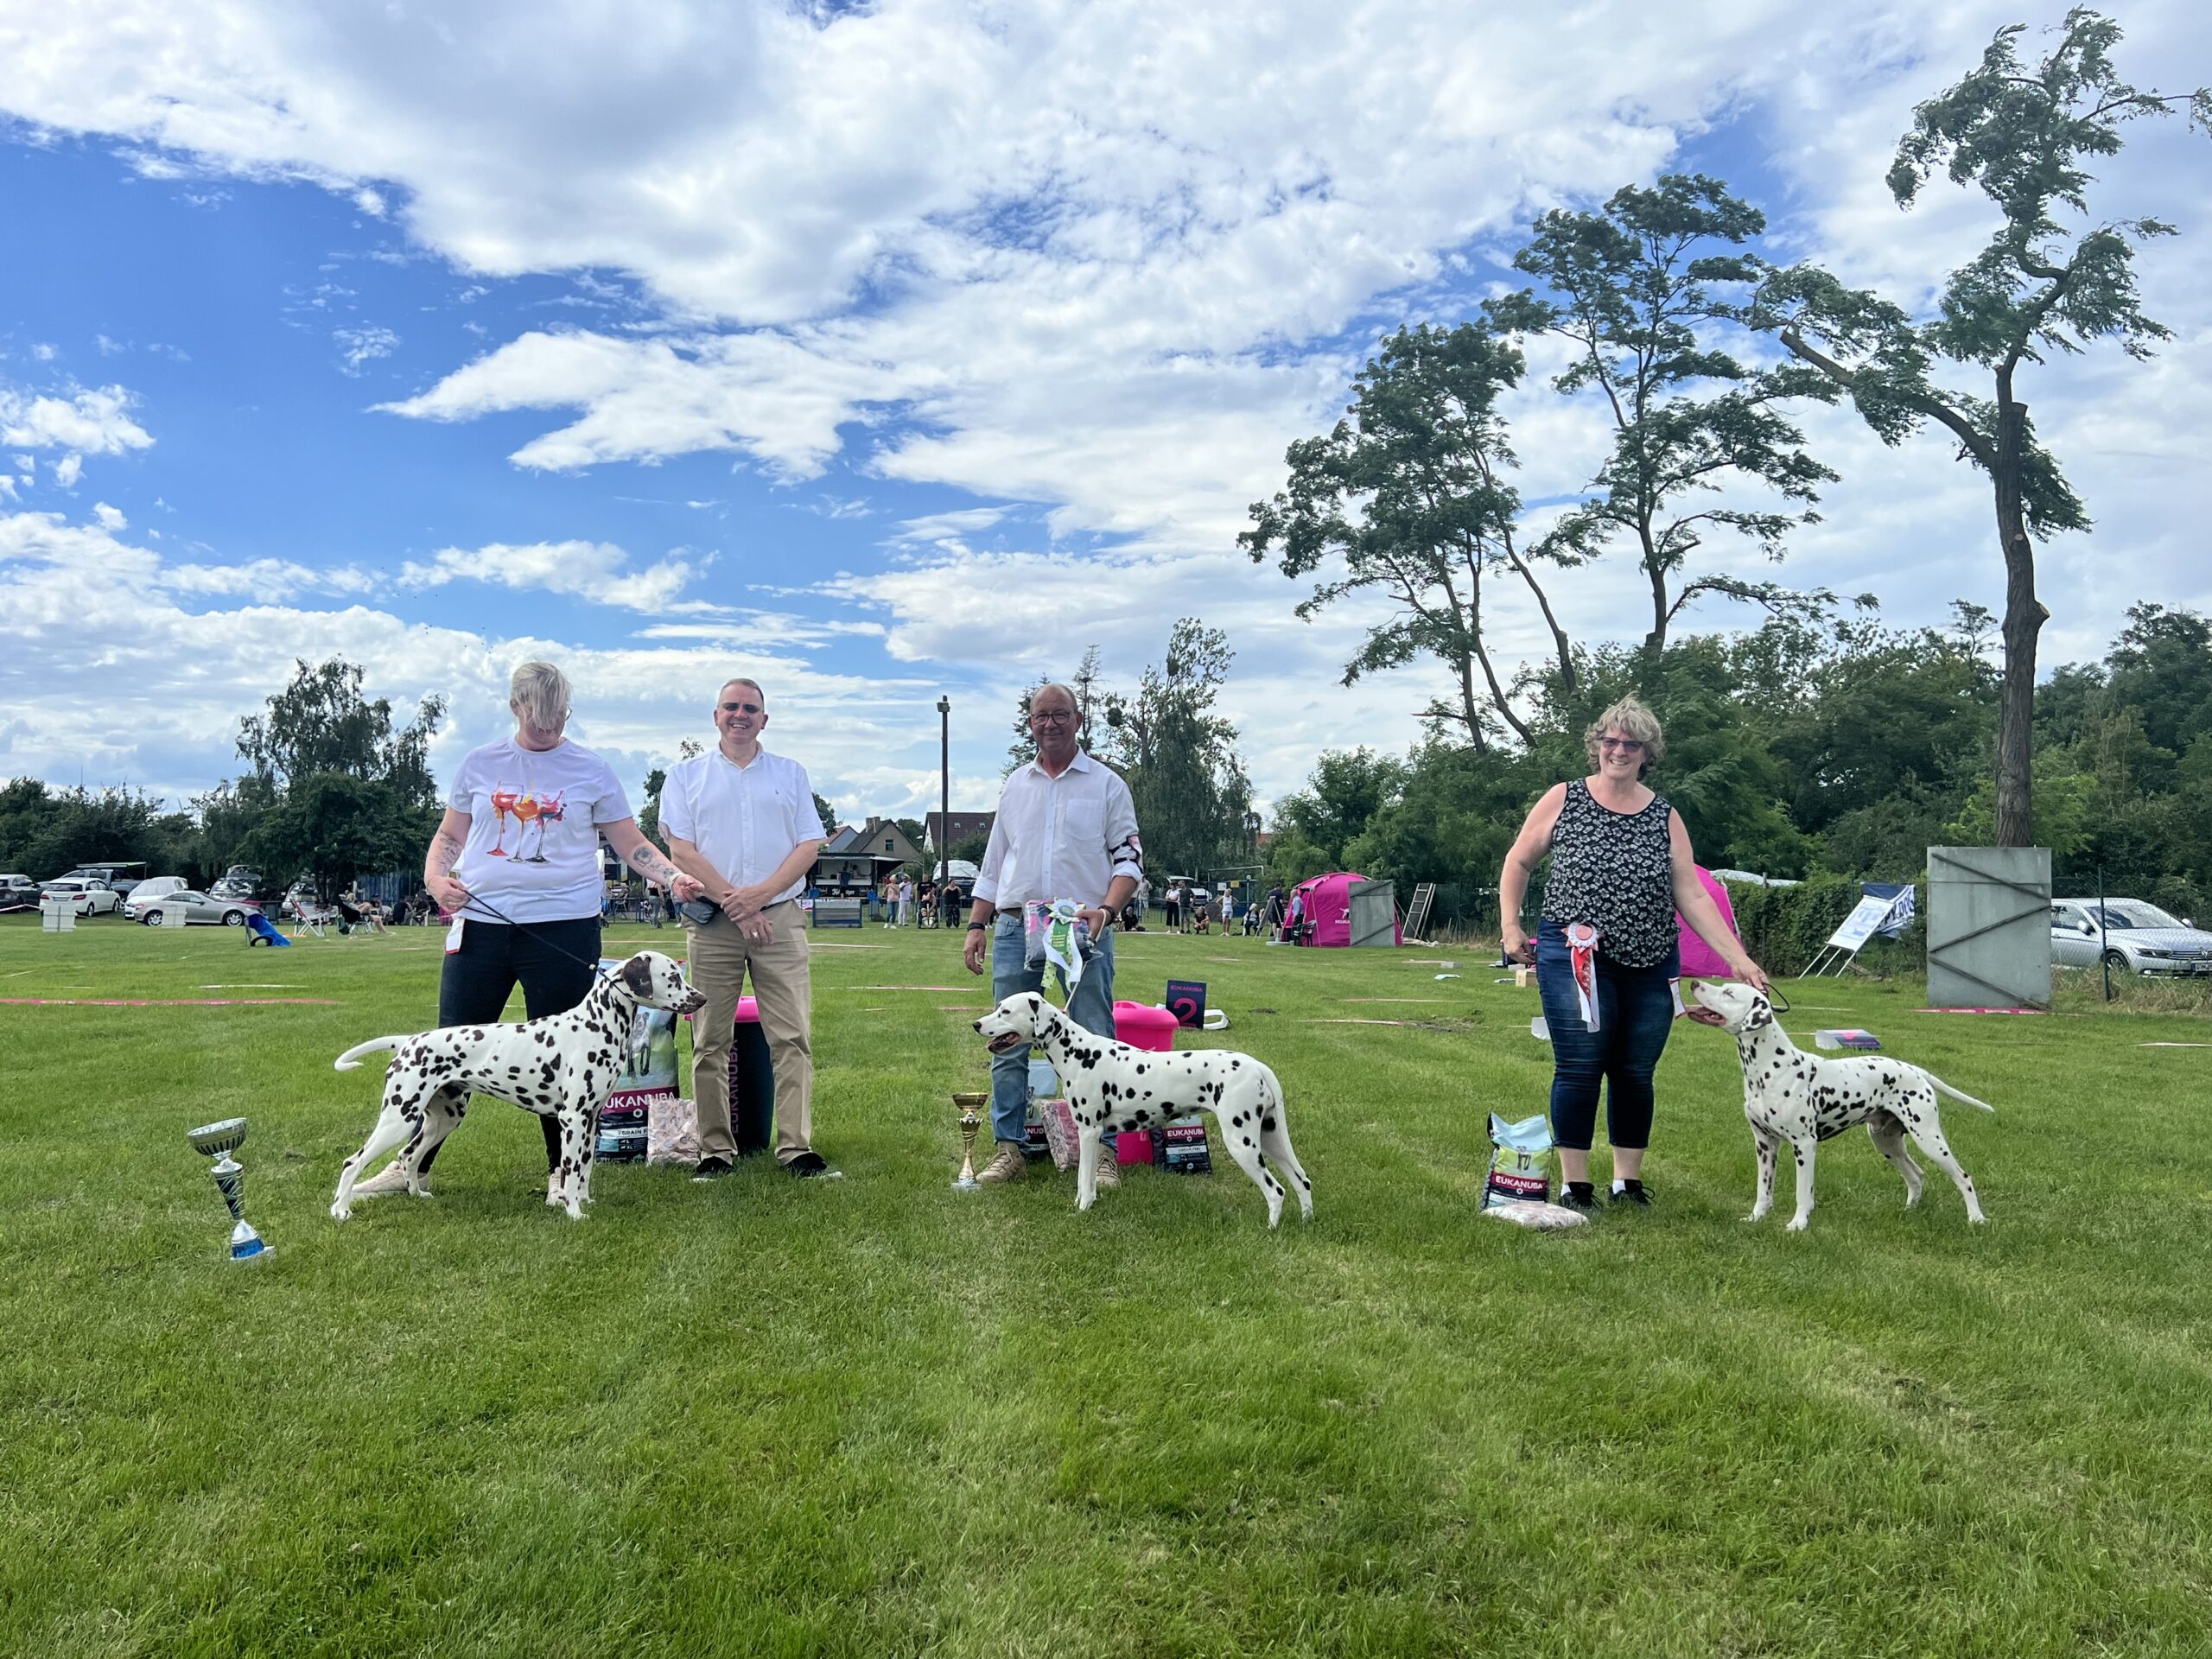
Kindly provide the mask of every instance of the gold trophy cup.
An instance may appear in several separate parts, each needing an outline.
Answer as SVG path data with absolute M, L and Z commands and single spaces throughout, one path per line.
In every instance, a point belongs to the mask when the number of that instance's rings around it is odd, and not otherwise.
M 980 1185 L 974 1171 L 973 1154 L 982 1122 L 982 1109 L 987 1106 L 991 1096 L 986 1092 L 958 1092 L 952 1095 L 953 1104 L 960 1109 L 959 1126 L 963 1153 L 963 1161 L 957 1176 L 951 1184 L 953 1190 L 965 1192 L 978 1190 Z

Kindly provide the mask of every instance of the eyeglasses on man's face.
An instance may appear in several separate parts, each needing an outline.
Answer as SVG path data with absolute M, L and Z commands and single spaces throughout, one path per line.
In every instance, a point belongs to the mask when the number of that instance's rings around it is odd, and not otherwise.
M 1644 741 L 1608 735 L 1600 739 L 1600 748 L 1609 751 L 1618 751 L 1631 755 L 1640 753 L 1646 748 Z
M 762 712 L 762 704 L 753 702 L 725 701 L 719 704 L 721 711 L 735 714 L 758 715 Z
M 1030 717 L 1032 722 L 1039 724 L 1064 724 L 1071 722 L 1076 718 L 1074 711 L 1056 709 L 1033 709 Z

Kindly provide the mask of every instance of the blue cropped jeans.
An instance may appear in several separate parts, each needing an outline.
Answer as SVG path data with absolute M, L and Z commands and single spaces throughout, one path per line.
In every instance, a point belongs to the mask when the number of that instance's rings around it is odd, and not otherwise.
M 996 914 L 990 955 L 993 1002 L 1017 993 L 1043 989 L 1044 971 L 1027 967 L 1026 935 L 1021 908 L 1017 906 Z M 1066 1010 L 1077 1026 L 1110 1039 L 1114 1035 L 1113 1001 L 1114 930 L 1109 929 L 1093 943 L 1097 952 L 1088 963 Z M 995 1141 L 1027 1141 L 1028 1047 L 1017 1046 L 1010 1053 L 994 1056 L 992 1062 L 992 1126 Z
M 1623 967 L 1599 955 L 1595 967 L 1600 1029 L 1587 1031 L 1573 979 L 1570 950 L 1560 923 L 1541 921 L 1536 938 L 1538 985 L 1555 1058 L 1550 1106 L 1555 1145 L 1587 1152 L 1592 1142 L 1600 1082 L 1605 1085 L 1608 1141 L 1616 1149 L 1643 1149 L 1648 1145 L 1654 1109 L 1653 1075 L 1669 1034 L 1674 1012 L 1669 981 L 1679 975 L 1678 959 L 1672 950 L 1661 963 L 1643 969 Z

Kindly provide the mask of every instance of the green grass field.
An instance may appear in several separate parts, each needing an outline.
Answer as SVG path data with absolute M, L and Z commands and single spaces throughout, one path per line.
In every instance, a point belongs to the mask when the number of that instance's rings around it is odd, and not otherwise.
M 1079 1217 L 1071 1175 L 957 1195 L 951 1090 L 982 1086 L 987 1060 L 967 1024 L 986 1000 L 944 933 L 834 932 L 815 953 L 817 1142 L 849 1179 L 801 1184 L 755 1160 L 716 1185 L 645 1166 L 604 1167 L 582 1224 L 544 1208 L 540 1135 L 519 1111 L 482 1102 L 440 1158 L 434 1201 L 365 1201 L 342 1229 L 326 1215 L 338 1168 L 373 1120 L 378 1074 L 329 1067 L 357 1039 L 425 1024 L 435 1006 L 435 932 L 248 951 L 237 933 L 98 925 L 48 938 L 29 923 L 0 928 L 0 997 L 328 997 L 329 1007 L 1 1006 L 0 1652 L 27 1655 L 823 1654 L 2201 1655 L 2212 1649 L 2212 1234 L 2207 1058 L 2212 1026 L 2176 1013 L 1992 1019 L 1918 1014 L 1914 985 L 1796 985 L 1792 1032 L 1855 1022 L 1999 1109 L 1945 1120 L 1993 1218 L 1976 1230 L 1937 1177 L 1917 1211 L 1861 1134 L 1826 1147 L 1812 1232 L 1745 1225 L 1753 1167 L 1732 1044 L 1683 1023 L 1664 1060 L 1649 1176 L 1662 1207 L 1545 1236 L 1478 1219 L 1487 1114 L 1541 1109 L 1549 1052 L 1527 1033 L 1535 993 L 1495 983 L 1478 951 L 1294 952 L 1238 940 L 1137 936 L 1122 941 L 1121 995 L 1156 1001 L 1168 976 L 1205 979 L 1234 1026 L 1210 1041 L 1255 1052 L 1282 1077 L 1319 1215 L 1268 1235 L 1260 1194 L 1223 1159 L 1210 1179 L 1136 1173 Z M 248 1212 L 275 1249 L 257 1267 L 222 1260 L 227 1219 L 188 1127 L 245 1113 Z M 680 934 L 626 928 L 609 945 L 680 945 Z

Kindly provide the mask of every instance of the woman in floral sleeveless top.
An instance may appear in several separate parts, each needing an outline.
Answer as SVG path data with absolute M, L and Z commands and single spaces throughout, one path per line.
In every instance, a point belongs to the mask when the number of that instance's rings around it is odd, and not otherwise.
M 1699 878 L 1688 831 L 1667 800 L 1643 783 L 1643 772 L 1664 755 L 1661 723 L 1643 703 L 1630 696 L 1608 709 L 1585 734 L 1593 775 L 1550 788 L 1531 811 L 1506 859 L 1500 878 L 1503 950 L 1510 957 L 1535 965 L 1555 1058 L 1550 1109 L 1563 1180 L 1562 1205 L 1586 1211 L 1596 1205 L 1587 1169 L 1600 1083 L 1605 1085 L 1608 1135 L 1613 1155 L 1613 1201 L 1649 1205 L 1640 1173 L 1653 1116 L 1653 1075 L 1670 1029 L 1675 1007 L 1671 982 L 1678 976 L 1676 911 L 1745 982 L 1765 990 L 1766 976 L 1732 934 Z M 1568 929 L 1580 923 L 1595 929 L 1593 998 L 1599 1028 L 1589 1030 L 1574 974 Z M 1529 875 L 1548 854 L 1553 867 L 1536 936 L 1533 942 L 1518 921 Z

